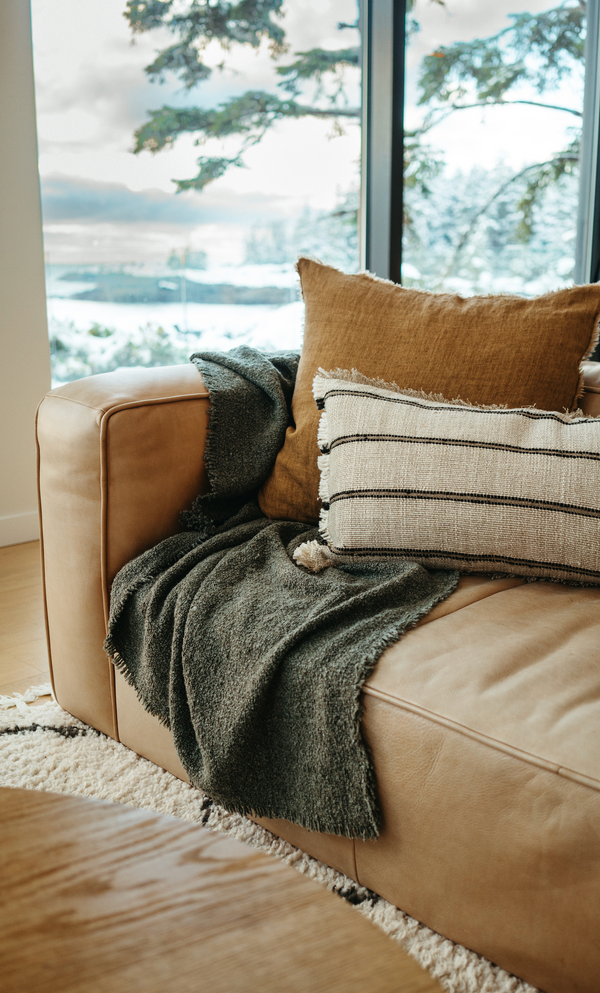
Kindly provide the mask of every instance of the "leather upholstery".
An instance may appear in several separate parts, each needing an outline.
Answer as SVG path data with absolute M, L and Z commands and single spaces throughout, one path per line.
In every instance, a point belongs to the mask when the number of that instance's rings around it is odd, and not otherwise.
M 110 584 L 117 571 L 130 559 L 178 530 L 178 514 L 207 485 L 203 461 L 209 399 L 198 370 L 191 365 L 152 369 L 126 369 L 77 381 L 51 391 L 40 404 L 37 421 L 41 531 L 49 649 L 54 689 L 60 704 L 74 715 L 114 737 L 118 737 L 113 670 L 103 651 Z
M 600 738 L 592 749 L 595 729 L 600 729 L 600 588 L 578 588 L 537 581 L 505 589 L 407 633 L 401 642 L 384 652 L 364 692 L 420 713 L 493 748 L 600 791 Z
M 600 794 L 432 721 L 372 696 L 365 696 L 364 728 L 375 762 L 385 829 L 376 842 L 355 842 L 358 879 L 440 933 L 471 948 L 547 993 L 597 993 L 599 986 L 600 853 L 599 848 Z
M 586 415 L 595 417 L 600 415 L 600 362 L 588 362 L 583 364 L 584 374 L 584 392 L 579 405 Z
M 599 993 L 600 833 L 600 589 L 464 575 L 456 592 L 385 653 L 365 687 L 363 729 L 373 756 L 384 823 L 378 841 L 362 842 L 310 832 L 284 821 L 259 819 L 268 829 L 376 891 L 434 929 L 470 947 L 549 993 Z M 185 779 L 169 732 L 146 712 L 120 674 L 114 675 L 101 650 L 109 583 L 124 561 L 177 530 L 177 514 L 207 484 L 201 467 L 209 398 L 194 366 L 126 371 L 77 382 L 49 394 L 41 404 L 38 427 L 45 580 L 51 661 L 58 700 L 69 711 L 110 734 L 119 734 L 123 743 Z M 585 413 L 600 412 L 600 364 L 586 364 Z
M 355 843 L 358 878 L 449 938 L 472 945 L 473 920 L 478 920 L 477 950 L 543 989 L 567 991 L 598 989 L 600 946 L 596 937 L 600 915 L 600 851 L 597 840 L 600 821 L 600 590 L 538 582 L 512 585 L 416 628 L 385 652 L 365 689 L 364 732 L 374 757 L 385 829 L 377 843 Z M 587 976 L 579 986 L 576 976 Z
M 143 708 L 133 687 L 129 685 L 119 671 L 115 669 L 115 690 L 119 737 L 121 742 L 185 782 L 189 783 L 189 779 L 180 761 L 169 729 Z

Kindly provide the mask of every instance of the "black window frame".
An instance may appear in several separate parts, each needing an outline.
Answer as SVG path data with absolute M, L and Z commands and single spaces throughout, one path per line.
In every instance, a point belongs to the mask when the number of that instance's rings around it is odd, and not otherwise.
M 407 0 L 360 0 L 360 20 L 362 55 L 362 133 L 360 235 L 360 267 L 397 283 L 401 283 L 403 219 L 404 115 L 406 26 Z M 585 85 L 580 168 L 580 188 L 576 246 L 575 283 L 600 282 L 600 0 L 587 0 L 587 27 L 585 61 Z

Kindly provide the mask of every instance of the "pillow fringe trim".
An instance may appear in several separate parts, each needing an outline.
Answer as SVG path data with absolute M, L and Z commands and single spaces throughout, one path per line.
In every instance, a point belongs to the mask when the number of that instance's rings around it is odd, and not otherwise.
M 527 405 L 511 408 L 506 404 L 492 404 L 488 405 L 475 403 L 458 397 L 450 399 L 438 393 L 428 393 L 424 391 L 401 387 L 395 382 L 388 382 L 380 378 L 368 378 L 354 368 L 350 370 L 338 368 L 329 370 L 319 367 L 313 381 L 313 394 L 316 400 L 321 398 L 326 386 L 320 380 L 339 380 L 386 390 L 418 399 L 455 406 L 491 411 L 512 409 L 537 411 L 541 409 L 534 405 Z M 577 420 L 588 417 L 580 408 L 570 411 L 555 411 L 565 420 Z
M 389 382 L 379 377 L 369 378 L 354 368 L 350 370 L 338 368 L 329 370 L 319 367 L 313 383 L 313 392 L 316 398 L 322 394 L 324 387 L 317 383 L 318 378 L 340 380 L 387 390 L 393 392 L 410 396 L 414 398 L 435 402 L 467 407 L 476 407 L 490 410 L 507 409 L 507 404 L 482 405 L 472 403 L 459 397 L 450 399 L 439 393 L 428 393 L 423 390 L 417 390 L 398 386 L 395 381 Z
M 318 573 L 329 567 L 339 564 L 339 558 L 334 555 L 327 546 L 322 544 L 319 540 L 315 539 L 303 543 L 297 547 L 293 554 L 294 561 L 299 565 L 314 573 Z

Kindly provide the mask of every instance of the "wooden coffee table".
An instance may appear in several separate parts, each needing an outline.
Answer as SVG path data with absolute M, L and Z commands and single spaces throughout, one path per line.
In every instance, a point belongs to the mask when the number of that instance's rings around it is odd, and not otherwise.
M 439 993 L 442 989 L 400 947 L 338 897 L 286 865 L 235 840 L 170 817 L 89 799 L 16 789 L 0 789 L 0 985 L 3 993 L 269 993 Z

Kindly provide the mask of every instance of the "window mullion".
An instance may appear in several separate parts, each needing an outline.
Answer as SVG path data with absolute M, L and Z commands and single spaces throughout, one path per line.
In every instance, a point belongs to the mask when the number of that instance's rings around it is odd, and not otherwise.
M 585 82 L 582 137 L 580 160 L 580 188 L 576 251 L 575 280 L 577 284 L 600 280 L 600 197 L 599 168 L 600 116 L 600 0 L 587 0 L 586 19 Z
M 381 277 L 400 282 L 401 272 L 403 199 L 403 132 L 405 32 L 406 0 L 361 0 L 361 22 L 363 78 L 361 228 L 361 266 Z

